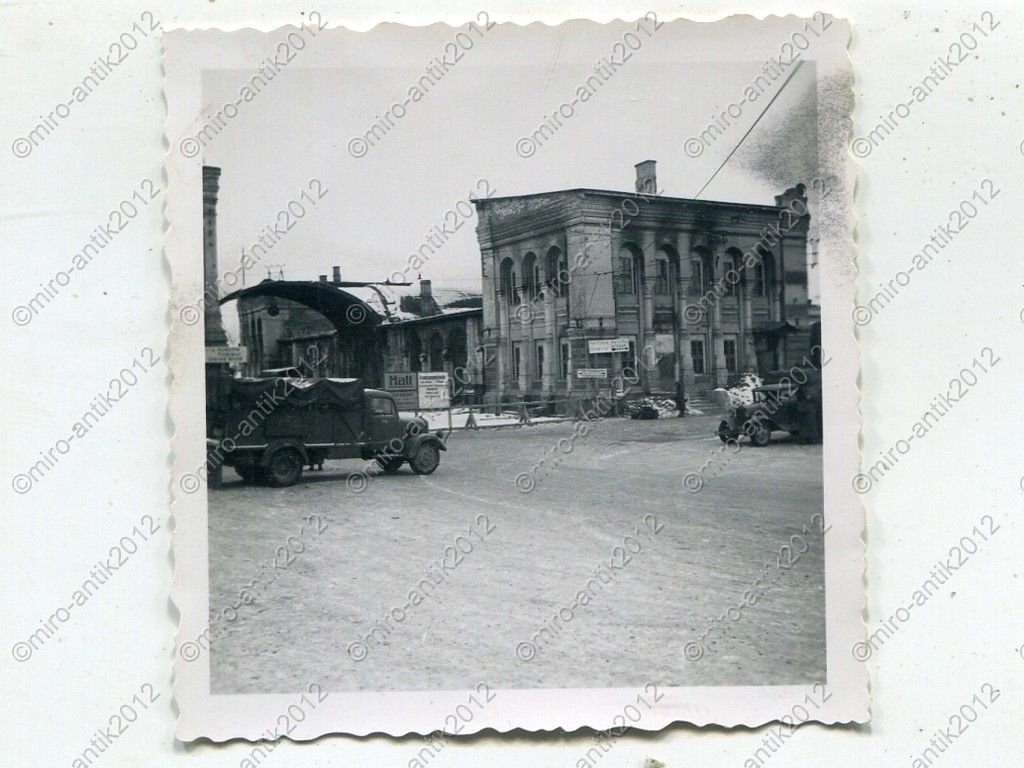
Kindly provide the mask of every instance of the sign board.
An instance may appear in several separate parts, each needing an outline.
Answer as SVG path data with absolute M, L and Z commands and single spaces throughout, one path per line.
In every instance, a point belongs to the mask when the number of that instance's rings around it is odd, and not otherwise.
M 576 373 L 578 379 L 607 379 L 607 368 L 600 368 L 596 369 L 577 369 Z
M 659 334 L 661 333 L 655 335 L 654 351 L 659 355 L 668 354 L 672 354 L 674 351 L 674 339 L 673 334 Z
M 386 373 L 385 379 L 384 389 L 392 393 L 403 391 L 417 391 L 417 374 L 413 372 L 398 372 L 396 373 Z
M 385 373 L 384 389 L 394 396 L 399 411 L 413 411 L 419 409 L 417 373 L 412 372 Z
M 248 362 L 247 347 L 242 346 L 236 347 L 222 346 L 224 347 L 205 347 L 205 357 L 207 363 L 228 363 L 239 364 Z
M 630 339 L 620 338 L 614 339 L 598 339 L 588 341 L 588 351 L 592 354 L 615 353 L 629 352 Z
M 417 391 L 413 390 L 411 391 L 401 391 L 391 392 L 395 399 L 397 407 L 399 411 L 414 411 L 419 409 L 419 403 Z
M 399 410 L 404 411 L 439 409 L 447 409 L 450 405 L 450 392 L 449 377 L 446 372 L 393 372 L 385 374 L 384 389 L 394 396 Z
M 450 405 L 450 399 L 449 378 L 446 372 L 418 373 L 418 393 L 420 409 L 447 409 Z

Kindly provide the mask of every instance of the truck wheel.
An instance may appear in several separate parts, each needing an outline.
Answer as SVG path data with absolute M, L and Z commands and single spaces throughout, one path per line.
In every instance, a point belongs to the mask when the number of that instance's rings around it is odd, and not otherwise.
M 717 433 L 722 443 L 727 443 L 731 439 L 735 440 L 735 435 L 732 434 L 727 421 L 726 420 L 722 420 L 719 425 Z
M 400 469 L 405 460 L 403 457 L 397 456 L 378 456 L 374 459 L 383 471 L 390 473 L 394 472 Z
M 274 487 L 285 487 L 290 486 L 297 482 L 302 475 L 303 467 L 303 459 L 301 453 L 294 448 L 281 448 L 272 455 L 267 470 L 267 482 Z
M 416 474 L 423 475 L 430 474 L 435 471 L 439 464 L 440 456 L 437 446 L 426 443 L 419 446 L 409 461 L 411 467 Z
M 749 437 L 752 444 L 756 447 L 764 447 L 768 445 L 770 441 L 770 430 L 763 424 L 759 422 L 748 422 L 745 426 L 745 431 Z

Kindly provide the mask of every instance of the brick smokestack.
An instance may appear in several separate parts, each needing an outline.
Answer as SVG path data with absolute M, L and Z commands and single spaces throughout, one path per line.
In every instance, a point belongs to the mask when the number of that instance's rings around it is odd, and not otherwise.
M 220 168 L 208 166 L 202 167 L 203 219 L 204 298 L 204 312 L 205 346 L 227 346 L 227 337 L 223 326 L 219 302 L 219 276 L 216 229 L 216 208 L 218 199 Z
M 635 165 L 636 173 L 636 192 L 651 195 L 657 194 L 656 165 L 656 161 L 652 160 L 645 160 Z
M 337 285 L 341 283 L 341 271 L 340 266 L 332 266 L 332 282 Z

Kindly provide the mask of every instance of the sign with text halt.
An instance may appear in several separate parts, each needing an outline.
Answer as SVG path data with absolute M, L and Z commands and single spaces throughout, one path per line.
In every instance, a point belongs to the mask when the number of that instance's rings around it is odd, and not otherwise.
M 419 406 L 417 372 L 396 372 L 385 374 L 384 389 L 394 396 L 399 410 L 417 410 Z

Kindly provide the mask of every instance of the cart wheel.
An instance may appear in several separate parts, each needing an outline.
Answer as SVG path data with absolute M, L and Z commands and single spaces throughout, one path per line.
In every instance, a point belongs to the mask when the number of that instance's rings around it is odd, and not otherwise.
M 745 432 L 749 437 L 752 444 L 756 447 L 766 447 L 770 441 L 770 431 L 763 423 L 751 421 L 745 425 Z
M 301 477 L 303 469 L 303 461 L 301 453 L 294 448 L 281 448 L 272 455 L 267 470 L 267 480 L 270 485 L 277 487 L 285 487 L 293 485 Z
M 400 469 L 405 460 L 403 457 L 397 456 L 376 456 L 375 461 L 382 470 L 388 473 L 392 473 Z
M 411 467 L 416 474 L 423 475 L 428 475 L 435 471 L 440 462 L 440 455 L 436 446 L 427 443 L 419 446 L 409 461 Z

